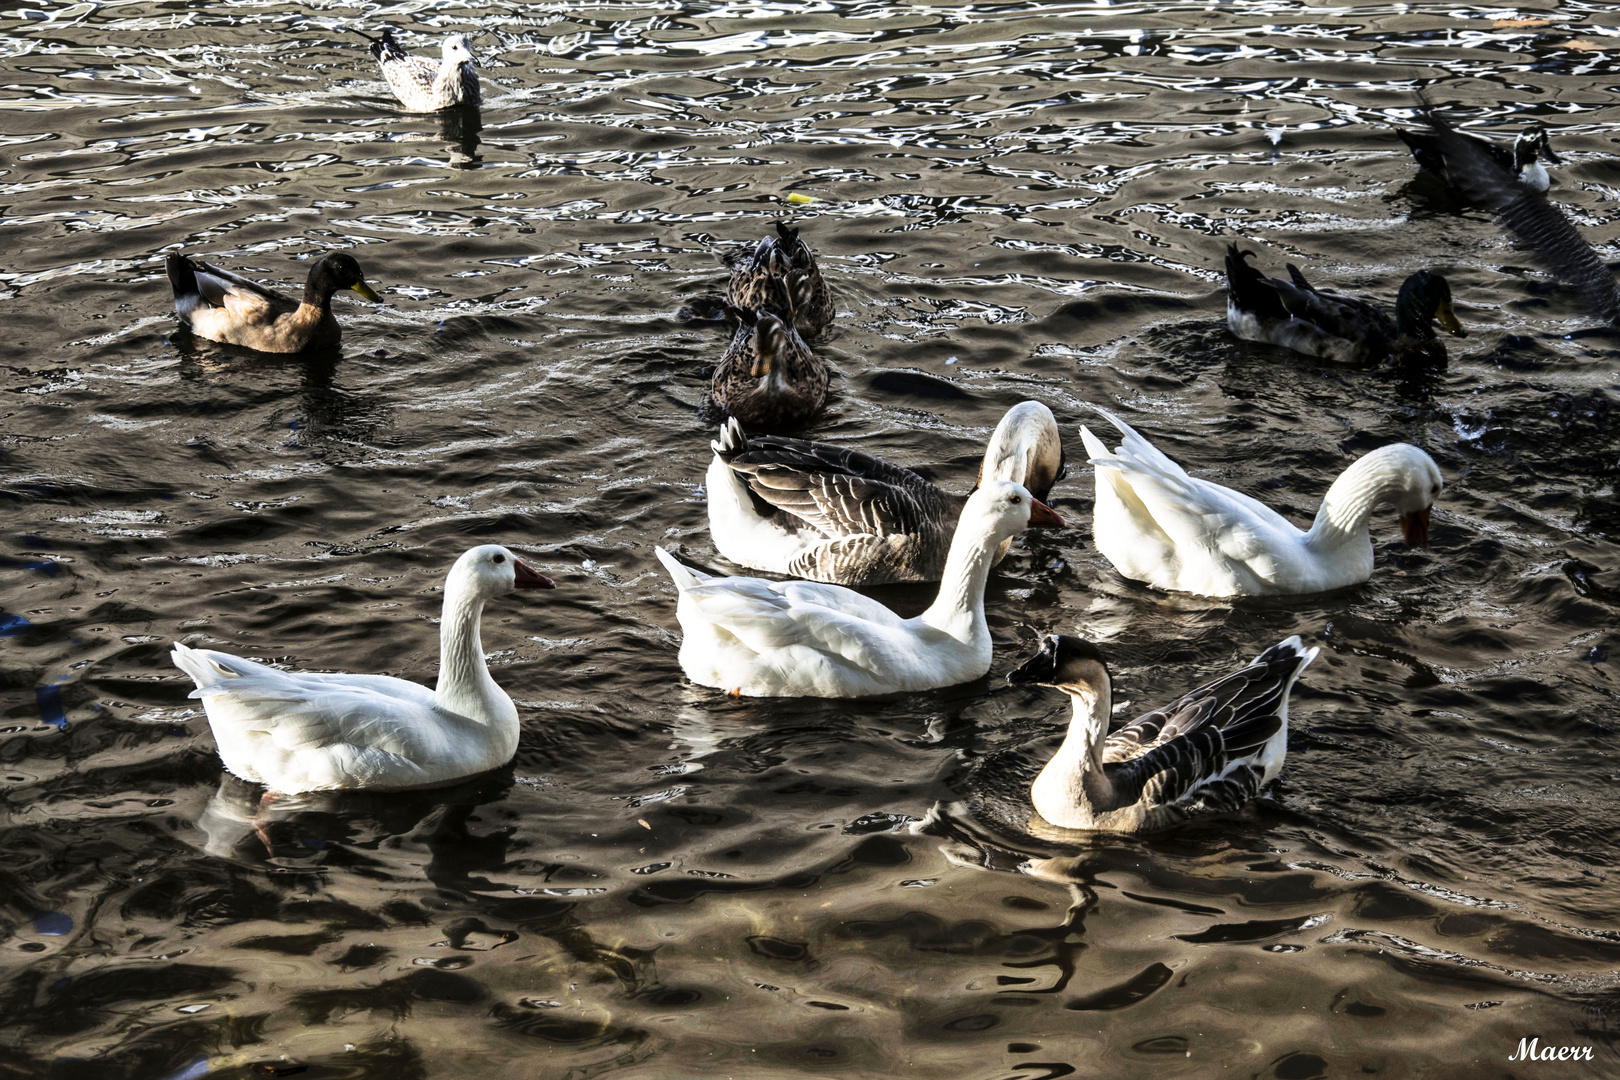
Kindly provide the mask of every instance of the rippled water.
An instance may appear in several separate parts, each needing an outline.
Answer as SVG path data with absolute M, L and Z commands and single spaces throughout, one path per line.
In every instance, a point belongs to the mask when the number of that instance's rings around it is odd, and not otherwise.
M 1620 350 L 1491 223 L 1434 203 L 1390 130 L 1422 84 L 1482 130 L 1544 120 L 1561 155 L 1553 195 L 1614 259 L 1617 17 L 1595 3 L 1525 5 L 681 3 L 195 6 L 29 0 L 0 13 L 0 314 L 7 332 L 0 413 L 0 778 L 0 1076 L 178 1079 L 308 1065 L 308 1077 L 699 1076 L 1614 1076 L 1620 989 L 1616 872 Z M 823 352 L 840 374 L 818 436 L 885 453 L 964 490 L 1000 412 L 1032 396 L 1059 415 L 1073 468 L 1053 500 L 1075 528 L 1023 539 L 989 588 L 996 666 L 979 684 L 881 702 L 731 701 L 681 679 L 672 586 L 651 557 L 656 542 L 713 565 L 701 486 L 712 430 L 700 405 L 725 335 L 674 313 L 722 284 L 716 254 L 788 213 L 822 254 L 841 317 Z M 483 639 L 524 720 L 513 768 L 445 792 L 284 800 L 259 837 L 250 821 L 259 793 L 223 776 L 206 723 L 165 653 L 176 637 L 298 666 L 434 678 L 439 582 L 463 547 L 494 539 L 519 549 L 559 587 L 491 606 Z M 1078 456 L 1085 401 L 1113 406 L 1195 472 L 1258 494 L 1304 522 L 1332 477 L 1357 455 L 1392 439 L 1422 443 L 1448 476 L 1429 549 L 1408 552 L 1381 518 L 1373 582 L 1333 597 L 1231 605 L 1160 594 L 1123 582 L 1089 545 L 1090 476 Z M 1106 641 L 1122 698 L 1147 708 L 1297 632 L 1324 647 L 1294 694 L 1289 764 L 1249 812 L 1146 839 L 1040 839 L 1007 823 L 1066 712 L 1057 694 L 1005 688 L 1000 676 L 1051 629 Z M 1447 273 L 1469 332 L 1446 374 L 1418 382 L 1330 367 L 1236 341 L 1225 331 L 1219 256 L 1235 237 L 1338 288 L 1386 296 L 1425 264 Z M 272 359 L 214 348 L 175 329 L 161 254 L 179 248 L 285 284 L 334 247 L 353 251 L 389 306 L 340 299 L 342 355 Z M 448 30 L 474 32 L 487 90 L 479 118 L 400 115 L 354 34 L 387 22 L 423 49 Z M 1593 1063 L 1509 1063 L 1527 1037 L 1596 1049 Z M 927 590 L 878 594 L 911 611 Z

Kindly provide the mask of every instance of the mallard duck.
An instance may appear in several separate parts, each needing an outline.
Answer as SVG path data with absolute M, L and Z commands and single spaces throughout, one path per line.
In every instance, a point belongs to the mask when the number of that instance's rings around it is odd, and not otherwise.
M 1539 158 L 1555 164 L 1563 164 L 1551 148 L 1547 130 L 1541 123 L 1532 123 L 1516 139 L 1510 151 L 1499 144 L 1459 132 L 1456 137 L 1466 140 L 1492 159 L 1500 168 L 1529 190 L 1545 193 L 1550 189 L 1550 176 Z M 1408 147 L 1419 167 L 1449 186 L 1457 187 L 1451 176 L 1445 145 L 1433 132 L 1414 132 L 1397 128 L 1397 133 Z
M 1268 649 L 1243 669 L 1196 688 L 1166 707 L 1144 714 L 1109 736 L 1112 709 L 1111 680 L 1104 655 L 1091 643 L 1075 637 L 1051 635 L 1043 638 L 1039 652 L 1006 677 L 1009 684 L 1054 686 L 1071 697 L 1073 712 L 1064 742 L 1031 786 L 1032 803 L 1042 819 L 1062 828 L 1130 833 L 1161 829 L 1197 814 L 1230 812 L 1243 806 L 1279 773 L 1287 751 L 1288 694 L 1300 673 L 1319 653 L 1294 636 Z
M 1294 264 L 1286 265 L 1292 282 L 1266 277 L 1246 262 L 1256 254 L 1231 244 L 1225 259 L 1228 288 L 1228 327 L 1241 339 L 1278 345 L 1300 353 L 1342 363 L 1371 364 L 1390 356 L 1402 364 L 1446 365 L 1446 351 L 1430 325 L 1436 319 L 1451 335 L 1467 336 L 1454 313 L 1449 285 L 1441 274 L 1425 269 L 1406 278 L 1396 300 L 1396 320 L 1392 323 L 1382 310 L 1367 302 L 1314 288 Z
M 384 27 L 378 39 L 357 31 L 370 42 L 368 49 L 378 62 L 385 79 L 397 98 L 407 110 L 414 112 L 432 112 L 463 105 L 481 105 L 481 91 L 470 40 L 465 34 L 449 34 L 443 42 L 441 59 L 437 62 L 407 53 L 395 39 L 391 27 Z
M 732 311 L 739 325 L 712 376 L 711 394 L 717 405 L 748 427 L 769 430 L 791 430 L 805 426 L 824 406 L 829 382 L 828 369 L 806 344 L 789 317 L 781 317 L 765 309 L 750 311 L 738 308 Z M 779 280 L 773 286 L 780 298 L 783 286 Z
M 513 757 L 519 738 L 518 714 L 512 700 L 490 677 L 481 645 L 480 620 L 485 601 L 517 589 L 550 589 L 554 585 L 500 545 L 484 545 L 465 552 L 446 577 L 440 633 L 440 670 L 436 690 L 392 676 L 286 672 L 222 652 L 174 644 L 172 660 L 197 686 L 190 696 L 202 699 L 224 766 L 235 775 L 284 794 L 335 789 L 399 789 L 436 786 L 497 767 Z
M 677 616 L 684 634 L 679 657 L 684 673 L 695 683 L 724 689 L 735 695 L 766 697 L 854 697 L 918 691 L 953 685 L 982 677 L 990 667 L 992 643 L 984 611 L 984 589 L 1000 541 L 1028 527 L 1061 527 L 1062 519 L 1017 483 L 990 480 L 968 499 L 958 524 L 935 602 L 920 615 L 906 620 L 875 600 L 838 585 L 741 577 L 713 577 L 687 568 L 661 547 L 656 553 L 678 588 Z
M 821 273 L 813 251 L 799 236 L 799 230 L 778 221 L 775 225 L 777 236 L 765 236 L 752 248 L 743 247 L 729 253 L 722 258 L 731 271 L 726 298 L 733 307 L 749 311 L 765 309 L 785 317 L 791 314 L 794 325 L 805 338 L 812 338 L 823 332 L 832 322 L 834 311 L 830 290 Z M 774 279 L 785 285 L 791 309 L 784 307 L 770 284 Z
M 1259 501 L 1228 488 L 1190 476 L 1133 429 L 1106 410 L 1097 410 L 1123 434 L 1122 445 L 1113 453 L 1083 425 L 1080 433 L 1095 470 L 1094 543 L 1122 575 L 1164 589 L 1214 597 L 1295 595 L 1322 592 L 1366 582 L 1375 563 L 1368 524 L 1373 509 L 1388 503 L 1396 507 L 1405 542 L 1412 547 L 1427 543 L 1431 507 L 1445 485 L 1434 459 L 1417 447 L 1401 442 L 1369 452 L 1346 469 L 1328 490 L 1309 532 L 1302 531 Z
M 844 446 L 772 436 L 748 436 L 735 417 L 723 425 L 706 478 L 711 535 L 720 554 L 740 566 L 858 588 L 897 582 L 940 580 L 966 496 L 947 493 L 915 472 Z M 1045 404 L 1027 400 L 1009 410 L 991 436 L 979 473 L 979 483 L 1002 479 L 1021 483 L 1042 503 L 1064 470 L 1063 448 L 1055 419 Z M 1009 539 L 996 551 L 998 563 L 1010 545 Z
M 342 332 L 331 310 L 332 294 L 347 287 L 375 304 L 383 301 L 365 284 L 357 261 L 341 251 L 323 257 L 311 267 L 301 301 L 215 266 L 174 252 L 166 257 L 167 274 L 174 293 L 176 311 L 181 321 L 200 337 L 270 353 L 296 353 L 308 348 L 334 345 Z
M 1540 192 L 1524 184 L 1483 145 L 1453 129 L 1423 102 L 1421 114 L 1429 124 L 1446 160 L 1450 180 L 1473 202 L 1492 213 L 1497 220 L 1537 254 L 1554 274 L 1575 287 L 1590 314 L 1611 325 L 1620 326 L 1620 288 L 1608 266 L 1564 214 Z

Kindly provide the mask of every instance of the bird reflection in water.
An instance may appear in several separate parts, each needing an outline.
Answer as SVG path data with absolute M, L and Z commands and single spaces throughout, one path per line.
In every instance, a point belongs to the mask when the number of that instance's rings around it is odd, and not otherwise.
M 948 861 L 959 866 L 1022 874 L 1066 887 L 1071 899 L 1062 919 L 1055 927 L 1020 929 L 1020 935 L 1047 941 L 1051 949 L 1042 955 L 1003 962 L 1005 968 L 1033 971 L 1054 968 L 1051 978 L 1015 975 L 999 976 L 1000 994 L 1051 994 L 1065 991 L 1077 973 L 1079 955 L 1084 949 L 1084 919 L 1098 904 L 1092 861 L 1064 841 L 1087 835 L 1067 830 L 1055 830 L 1035 816 L 1030 823 L 1064 835 L 1051 837 L 1055 844 L 1042 843 L 1048 838 L 1032 827 L 1030 837 L 1014 837 L 992 829 L 963 802 L 936 802 L 925 817 L 907 826 L 912 834 L 940 838 L 940 851 Z
M 446 141 L 451 165 L 457 168 L 469 170 L 481 167 L 482 159 L 478 152 L 482 127 L 481 110 L 476 106 L 463 106 L 442 111 L 439 115 L 441 127 L 440 136 Z
M 407 114 L 401 116 L 401 121 L 412 122 L 437 120 L 437 134 L 424 130 L 408 131 L 398 136 L 401 142 L 418 142 L 443 140 L 447 157 L 445 164 L 456 169 L 469 170 L 482 168 L 482 158 L 478 151 L 483 124 L 480 107 L 466 105 L 447 109 L 426 116 Z
M 206 838 L 202 850 L 218 858 L 255 862 L 320 859 L 329 848 L 342 844 L 350 862 L 366 860 L 363 851 L 378 851 L 389 837 L 406 837 L 427 847 L 431 857 L 423 870 L 429 880 L 442 888 L 459 891 L 506 889 L 483 876 L 504 869 L 513 828 L 508 825 L 475 835 L 469 828 L 479 811 L 504 799 L 514 781 L 509 767 L 452 786 L 422 791 L 384 792 L 316 792 L 299 795 L 271 795 L 263 788 L 227 773 L 195 823 Z
M 367 444 L 389 422 L 393 407 L 385 396 L 347 389 L 337 384 L 337 374 L 344 357 L 340 348 L 317 349 L 287 356 L 274 356 L 198 338 L 182 329 L 170 339 L 180 357 L 178 373 L 182 380 L 206 383 L 229 383 L 234 391 L 296 409 L 286 422 L 293 442 L 303 446 L 317 440 Z M 287 384 L 295 373 L 299 379 L 296 390 Z

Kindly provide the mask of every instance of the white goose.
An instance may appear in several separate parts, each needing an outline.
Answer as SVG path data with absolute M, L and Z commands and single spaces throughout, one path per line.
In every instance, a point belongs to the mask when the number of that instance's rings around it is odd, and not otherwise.
M 465 34 L 449 34 L 443 42 L 441 59 L 437 62 L 407 53 L 395 39 L 391 27 L 385 27 L 378 39 L 361 33 L 370 42 L 368 49 L 376 59 L 391 90 L 406 109 L 413 112 L 435 112 L 456 106 L 481 104 L 481 91 L 470 40 Z
M 1080 432 L 1095 472 L 1094 537 L 1096 546 L 1124 576 L 1164 589 L 1215 597 L 1295 595 L 1327 591 L 1366 582 L 1375 562 L 1368 522 L 1374 508 L 1389 503 L 1398 511 L 1405 542 L 1413 547 L 1427 542 L 1431 507 L 1445 484 L 1437 466 L 1426 452 L 1405 442 L 1384 446 L 1355 461 L 1329 488 L 1310 531 L 1302 531 L 1259 501 L 1231 489 L 1190 476 L 1133 429 L 1107 411 L 1097 410 L 1123 434 L 1122 445 L 1113 453 L 1083 425 Z
M 913 471 L 843 446 L 771 436 L 748 436 L 734 418 L 722 428 L 706 478 L 711 535 L 720 554 L 738 566 L 860 588 L 895 582 L 938 581 L 943 573 L 957 522 L 968 496 L 945 492 Z M 1027 400 L 1011 408 L 996 427 L 984 454 L 978 481 L 1007 480 L 1024 485 L 1041 502 L 1064 471 L 1064 456 L 1056 420 L 1045 404 Z M 997 548 L 996 563 L 1004 557 L 1011 540 Z
M 974 493 L 964 506 L 935 603 L 914 619 L 903 619 L 880 603 L 842 586 L 795 581 L 780 582 L 748 577 L 717 578 L 688 569 L 660 547 L 656 553 L 679 589 L 677 616 L 684 632 L 679 661 L 691 681 L 745 696 L 855 697 L 944 687 L 980 678 L 990 669 L 992 645 L 984 611 L 984 589 L 999 543 L 1027 527 L 1061 527 L 1062 519 L 1018 484 L 991 480 Z
M 490 677 L 481 647 L 480 618 L 485 601 L 516 589 L 553 588 L 552 580 L 532 570 L 501 545 L 471 548 L 458 559 L 446 578 L 440 633 L 441 665 L 436 690 L 392 676 L 285 672 L 226 653 L 174 644 L 172 660 L 198 687 L 190 696 L 202 699 L 224 765 L 233 774 L 283 794 L 336 789 L 399 789 L 438 786 L 503 765 L 515 753 L 519 735 L 518 713 L 511 699 Z
M 1040 652 L 1007 676 L 1008 683 L 1053 686 L 1070 695 L 1073 711 L 1065 740 L 1031 786 L 1031 801 L 1042 818 L 1062 828 L 1120 832 L 1146 831 L 1172 825 L 1194 814 L 1229 812 L 1249 801 L 1280 772 L 1286 752 L 1288 695 L 1299 674 L 1317 655 L 1319 648 L 1306 649 L 1296 635 L 1268 649 L 1243 669 L 1199 687 L 1167 706 L 1141 716 L 1109 736 L 1107 731 L 1112 712 L 1111 679 L 1103 655 L 1093 644 L 1074 637 L 1050 635 L 1042 639 Z

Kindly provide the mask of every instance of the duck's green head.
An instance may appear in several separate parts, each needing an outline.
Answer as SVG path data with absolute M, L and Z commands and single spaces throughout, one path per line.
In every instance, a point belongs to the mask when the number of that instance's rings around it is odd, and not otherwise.
M 323 303 L 340 289 L 351 289 L 372 303 L 382 303 L 381 299 L 365 282 L 357 260 L 345 253 L 339 252 L 325 256 L 312 268 L 306 287 L 306 293 L 313 294 L 318 303 Z
M 1423 270 L 1408 277 L 1401 287 L 1396 303 L 1396 322 L 1398 334 L 1403 337 L 1427 339 L 1436 337 L 1430 321 L 1436 321 L 1453 336 L 1464 337 L 1466 332 L 1458 320 L 1453 307 L 1451 291 L 1445 277 L 1433 271 Z

